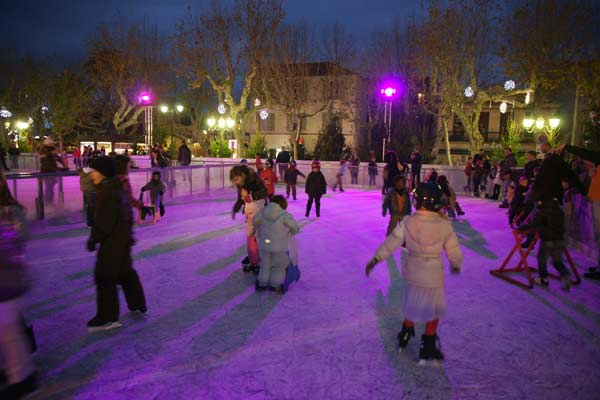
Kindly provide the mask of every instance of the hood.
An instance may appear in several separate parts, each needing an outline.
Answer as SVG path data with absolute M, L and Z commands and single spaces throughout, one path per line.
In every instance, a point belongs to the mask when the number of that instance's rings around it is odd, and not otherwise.
M 407 233 L 415 243 L 424 248 L 434 246 L 440 242 L 440 222 L 443 218 L 439 213 L 421 210 L 417 210 L 413 216 L 405 223 Z
M 263 213 L 264 218 L 270 222 L 273 222 L 283 215 L 285 212 L 278 204 L 274 203 L 270 203 L 264 208 Z

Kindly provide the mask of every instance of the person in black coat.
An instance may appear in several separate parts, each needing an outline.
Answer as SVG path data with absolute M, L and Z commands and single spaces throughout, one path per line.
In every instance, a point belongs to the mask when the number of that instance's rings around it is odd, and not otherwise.
M 138 274 L 132 265 L 131 248 L 134 243 L 132 226 L 133 222 L 133 213 L 128 199 L 116 174 L 114 160 L 105 156 L 101 156 L 93 164 L 92 178 L 97 189 L 95 216 L 90 236 L 87 242 L 87 250 L 93 252 L 100 243 L 94 273 L 97 294 L 97 315 L 89 321 L 87 325 L 90 332 L 113 329 L 122 326 L 119 322 L 119 302 L 117 290 L 117 285 L 121 285 L 123 289 L 129 310 L 143 313 L 147 311 L 144 292 Z
M 413 151 L 410 157 L 412 187 L 416 188 L 420 182 L 420 178 L 422 166 L 422 156 L 420 152 L 420 147 L 415 145 Z
M 306 178 L 304 174 L 297 169 L 296 161 L 291 161 L 288 168 L 285 171 L 284 182 L 285 180 L 287 198 L 289 199 L 291 189 L 293 200 L 296 200 L 296 195 L 297 191 L 296 190 L 298 175 L 302 176 L 302 177 Z
M 565 249 L 564 234 L 565 230 L 564 213 L 558 200 L 550 200 L 542 202 L 538 202 L 536 212 L 530 223 L 522 225 L 518 231 L 533 231 L 538 233 L 541 241 L 537 254 L 539 274 L 539 279 L 535 279 L 537 283 L 547 287 L 549 283 L 548 279 L 547 260 L 549 256 L 551 258 L 554 266 L 560 274 L 561 278 L 561 286 L 563 290 L 568 291 L 571 285 L 570 275 L 562 260 L 562 256 Z
M 524 174 L 528 179 L 531 183 L 534 177 L 534 170 L 541 165 L 541 160 L 537 158 L 537 153 L 534 151 L 529 151 L 526 156 L 527 160 L 527 162 L 524 167 Z
M 288 165 L 291 161 L 291 155 L 289 151 L 284 147 L 277 155 L 276 160 L 276 162 L 278 166 L 279 174 L 279 179 L 284 178 L 285 172 L 287 169 Z
M 316 217 L 320 217 L 320 200 L 322 195 L 326 194 L 326 190 L 327 184 L 324 176 L 320 170 L 320 163 L 318 160 L 314 160 L 311 165 L 312 171 L 307 177 L 305 187 L 305 193 L 309 195 L 305 217 L 309 217 L 313 202 L 315 203 Z

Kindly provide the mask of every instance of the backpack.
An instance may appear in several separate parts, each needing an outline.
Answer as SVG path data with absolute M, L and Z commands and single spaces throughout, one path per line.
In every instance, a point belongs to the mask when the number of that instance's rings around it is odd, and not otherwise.
M 20 296 L 26 292 L 30 287 L 30 282 L 28 276 L 27 266 L 24 259 L 24 242 L 21 233 L 17 227 L 19 222 L 9 207 L 1 207 L 0 213 L 0 302 L 11 300 Z

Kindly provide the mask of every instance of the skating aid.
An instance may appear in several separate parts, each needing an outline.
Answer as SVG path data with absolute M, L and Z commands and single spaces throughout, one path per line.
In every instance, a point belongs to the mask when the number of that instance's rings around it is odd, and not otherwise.
M 539 239 L 538 233 L 527 249 L 522 249 L 521 244 L 526 238 L 528 234 L 513 229 L 513 234 L 515 238 L 515 244 L 507 257 L 499 269 L 491 270 L 491 274 L 510 283 L 526 289 L 533 289 L 534 285 L 534 279 L 531 271 L 538 272 L 537 268 L 528 265 L 527 258 L 534 248 Z M 581 278 L 567 249 L 565 246 L 564 253 L 572 272 L 576 280 L 571 279 L 572 284 L 577 285 L 581 283 Z M 507 268 L 508 263 L 518 250 L 520 257 L 519 264 L 513 268 Z M 520 273 L 524 271 L 527 283 L 508 275 L 511 273 Z M 560 276 L 552 273 L 548 273 L 548 277 L 555 279 L 560 280 Z

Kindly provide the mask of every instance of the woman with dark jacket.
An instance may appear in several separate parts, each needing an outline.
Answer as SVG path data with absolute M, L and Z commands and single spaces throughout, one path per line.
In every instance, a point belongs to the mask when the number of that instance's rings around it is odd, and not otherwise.
M 147 309 L 144 291 L 137 273 L 132 265 L 131 248 L 134 243 L 133 232 L 133 215 L 129 201 L 116 174 L 114 162 L 110 157 L 103 156 L 98 158 L 93 164 L 92 178 L 97 189 L 95 216 L 90 236 L 87 242 L 87 251 L 94 252 L 98 243 L 100 245 L 94 272 L 97 295 L 97 313 L 87 324 L 89 332 L 93 332 L 113 329 L 121 326 L 119 319 L 119 300 L 117 290 L 117 285 L 121 285 L 130 311 L 146 313 Z
M 327 184 L 324 176 L 320 170 L 320 162 L 317 160 L 313 160 L 311 167 L 312 170 L 307 177 L 305 187 L 305 193 L 308 194 L 308 199 L 305 216 L 308 218 L 314 201 L 315 205 L 316 216 L 320 218 L 320 200 L 323 195 L 326 194 L 326 190 Z

